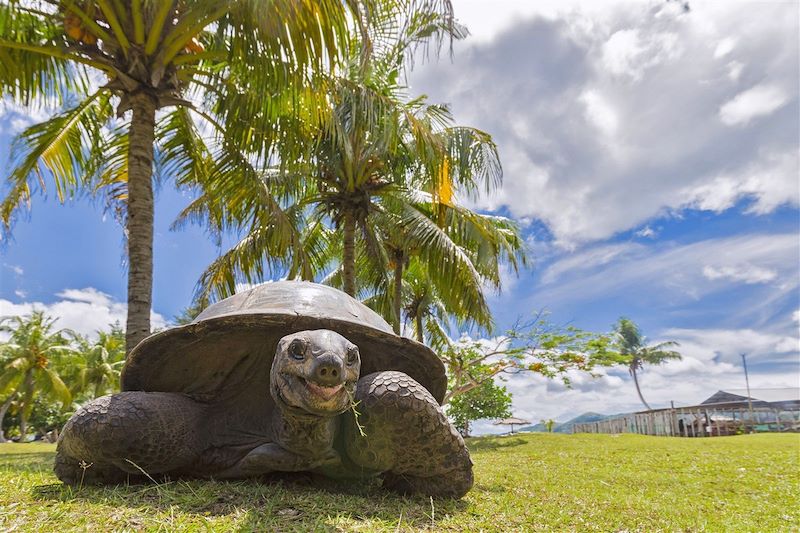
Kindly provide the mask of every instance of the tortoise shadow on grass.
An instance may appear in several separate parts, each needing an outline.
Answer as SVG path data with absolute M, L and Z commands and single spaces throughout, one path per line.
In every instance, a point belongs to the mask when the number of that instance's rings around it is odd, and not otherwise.
M 207 516 L 245 515 L 237 519 L 236 528 L 243 531 L 284 529 L 313 530 L 335 529 L 337 521 L 346 520 L 352 521 L 373 520 L 392 523 L 401 522 L 403 527 L 430 525 L 440 518 L 459 514 L 469 506 L 464 500 L 442 499 L 433 500 L 424 496 L 404 496 L 382 489 L 378 481 L 349 483 L 336 481 L 305 473 L 269 475 L 260 480 L 228 481 L 211 481 L 191 479 L 179 479 L 156 484 L 145 478 L 132 479 L 132 484 L 113 487 L 93 486 L 71 487 L 58 483 L 34 487 L 31 492 L 36 499 L 64 502 L 81 502 L 167 513 L 174 508 L 188 514 Z
M 484 437 L 478 438 L 470 438 L 466 440 L 467 447 L 471 452 L 476 451 L 485 451 L 494 450 L 502 448 L 513 447 L 523 445 L 527 443 L 527 441 L 519 437 L 494 437 L 492 438 Z

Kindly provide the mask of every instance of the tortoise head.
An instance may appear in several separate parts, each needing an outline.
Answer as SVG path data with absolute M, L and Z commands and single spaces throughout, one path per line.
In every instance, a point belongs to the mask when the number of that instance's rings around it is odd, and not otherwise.
M 338 333 L 328 330 L 307 330 L 285 336 L 278 342 L 270 376 L 270 391 L 278 405 L 320 416 L 334 416 L 342 413 L 349 408 L 360 372 L 360 356 L 357 346 Z

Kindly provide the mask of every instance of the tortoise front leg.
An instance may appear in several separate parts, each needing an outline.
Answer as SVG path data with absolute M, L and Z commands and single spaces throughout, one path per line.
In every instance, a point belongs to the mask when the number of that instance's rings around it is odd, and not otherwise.
M 384 486 L 405 493 L 420 493 L 433 496 L 462 497 L 473 485 L 472 464 L 468 451 L 461 436 L 447 419 L 436 401 L 424 387 L 403 372 L 387 371 L 370 374 L 360 379 L 356 388 L 357 416 L 349 416 L 345 424 L 345 446 L 348 457 L 358 466 L 371 470 L 385 471 Z
M 197 459 L 204 446 L 205 439 L 199 430 L 204 410 L 203 405 L 182 394 L 146 392 L 120 392 L 96 399 L 79 408 L 66 424 L 59 439 L 54 470 L 59 479 L 68 484 L 117 483 L 125 481 L 131 475 L 152 475 L 168 472 L 184 467 Z

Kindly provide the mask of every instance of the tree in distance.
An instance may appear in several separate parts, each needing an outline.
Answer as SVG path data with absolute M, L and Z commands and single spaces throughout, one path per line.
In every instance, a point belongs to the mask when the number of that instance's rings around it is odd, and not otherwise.
M 612 356 L 616 364 L 627 366 L 630 374 L 633 378 L 637 393 L 641 401 L 647 410 L 651 409 L 650 405 L 646 402 L 642 394 L 638 378 L 637 371 L 641 370 L 645 364 L 654 365 L 660 365 L 672 360 L 678 360 L 682 359 L 681 353 L 668 349 L 680 345 L 674 341 L 667 341 L 650 345 L 646 345 L 646 339 L 637 325 L 628 318 L 620 317 L 615 325 L 613 335 Z

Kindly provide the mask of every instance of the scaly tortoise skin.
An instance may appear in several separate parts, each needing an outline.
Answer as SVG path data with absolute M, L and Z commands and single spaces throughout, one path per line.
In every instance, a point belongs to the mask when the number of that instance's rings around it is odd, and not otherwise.
M 358 480 L 382 476 L 383 486 L 394 491 L 444 497 L 461 497 L 473 486 L 472 463 L 462 438 L 445 417 L 440 406 L 447 383 L 442 363 L 430 349 L 410 339 L 394 335 L 386 322 L 370 309 L 336 289 L 307 282 L 279 282 L 262 285 L 212 305 L 191 324 L 152 335 L 133 350 L 122 372 L 122 392 L 96 399 L 81 407 L 66 424 L 58 443 L 55 472 L 67 484 L 120 484 L 134 477 L 163 475 L 223 479 L 251 478 L 274 472 L 315 472 L 332 478 Z

